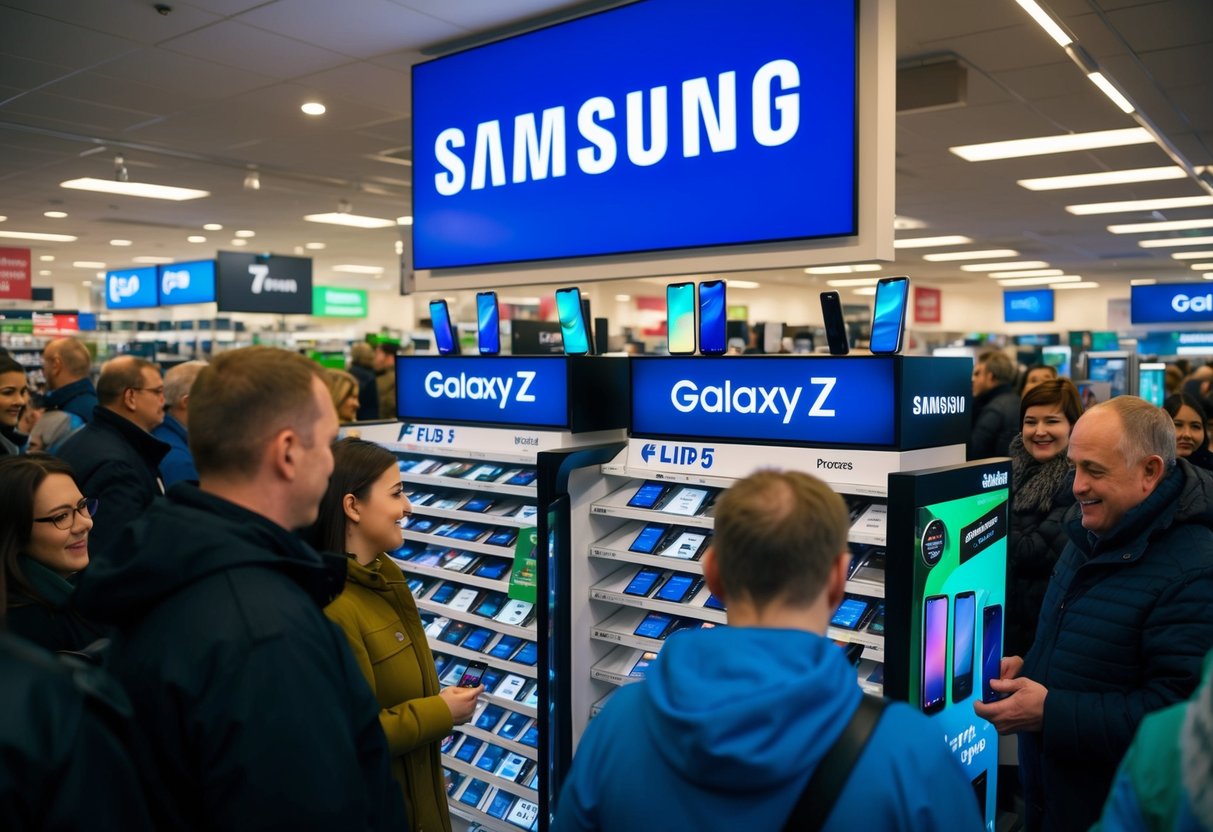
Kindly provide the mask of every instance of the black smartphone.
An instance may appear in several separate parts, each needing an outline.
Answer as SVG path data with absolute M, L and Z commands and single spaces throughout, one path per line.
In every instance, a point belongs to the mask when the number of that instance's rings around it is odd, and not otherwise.
M 957 594 L 954 599 L 953 635 L 952 644 L 952 702 L 961 702 L 973 693 L 973 653 L 974 645 L 976 605 L 975 593 L 970 591 Z
M 854 631 L 860 629 L 873 606 L 870 602 L 854 596 L 846 596 L 836 611 L 830 622 L 831 626 Z
M 477 752 L 483 744 L 483 740 L 467 735 L 454 754 L 455 758 L 467 763 L 471 763 Z
M 971 781 L 979 808 L 979 813 L 983 821 L 985 820 L 987 808 L 987 792 L 988 772 L 984 770 Z
M 506 713 L 505 709 L 498 705 L 488 704 L 484 709 L 480 715 L 476 720 L 475 727 L 485 731 L 492 731 L 498 724 Z
M 642 568 L 635 575 L 623 590 L 624 594 L 640 597 L 647 597 L 653 590 L 657 582 L 662 577 L 662 572 L 656 569 Z
M 695 286 L 693 282 L 668 284 L 666 288 L 668 351 L 671 355 L 693 355 L 696 347 Z
M 885 605 L 883 601 L 878 604 L 876 612 L 868 628 L 868 632 L 874 635 L 884 636 L 885 632 Z
M 464 639 L 461 646 L 465 649 L 477 652 L 481 652 L 495 633 L 493 631 L 483 627 L 475 627 Z
M 478 577 L 482 577 L 494 580 L 502 578 L 507 572 L 511 565 L 509 561 L 496 558 L 491 559 L 487 559 L 479 565 L 473 570 L 472 574 Z
M 500 333 L 498 301 L 496 291 L 485 291 L 477 293 L 478 346 L 481 355 L 497 355 L 500 351 Z
M 484 673 L 487 669 L 487 663 L 481 662 L 470 662 L 467 668 L 456 686 L 466 688 L 474 688 L 480 685 Z
M 502 635 L 501 639 L 490 649 L 488 655 L 501 660 L 509 660 L 518 650 L 522 644 L 522 639 L 516 636 L 510 635 Z
M 849 351 L 849 341 L 847 329 L 841 306 L 840 295 L 835 291 L 820 292 L 820 300 L 830 355 L 847 355 Z
M 675 573 L 663 584 L 653 597 L 657 599 L 674 603 L 681 603 L 692 597 L 701 587 L 703 583 L 703 577 L 685 573 Z
M 445 299 L 430 301 L 429 305 L 431 321 L 434 333 L 437 350 L 440 355 L 460 355 L 460 347 L 453 322 Z
M 433 603 L 445 605 L 453 598 L 460 588 L 456 585 L 447 583 L 439 586 L 429 598 Z
M 537 643 L 528 641 L 522 647 L 513 657 L 512 661 L 522 664 L 533 666 L 537 663 Z
M 523 714 L 516 712 L 511 712 L 502 725 L 497 733 L 505 739 L 513 741 L 521 734 L 531 721 L 531 718 Z
M 704 605 L 705 608 L 713 609 L 723 611 L 726 609 L 725 604 L 718 599 L 714 594 L 710 594 Z
M 580 292 L 577 287 L 561 288 L 555 292 L 558 319 L 560 324 L 565 355 L 586 355 L 592 353 L 592 341 L 589 334 L 589 328 L 583 309 Z
M 510 546 L 514 544 L 518 534 L 518 530 L 511 528 L 497 530 L 485 540 L 485 544 L 501 546 Z
M 726 282 L 722 280 L 702 281 L 698 288 L 699 334 L 699 351 L 705 355 L 721 355 L 726 352 L 727 344 L 726 293 Z
M 456 732 L 452 732 L 443 739 L 440 745 L 440 753 L 448 753 L 463 736 L 463 734 Z
M 949 604 L 947 595 L 937 595 L 924 598 L 922 653 L 922 711 L 929 714 L 943 710 L 946 700 L 947 666 L 946 662 Z
M 870 351 L 874 354 L 894 354 L 901 351 L 908 297 L 908 276 L 881 278 L 877 283 L 871 330 Z
M 471 625 L 461 621 L 452 621 L 439 636 L 439 640 L 445 643 L 456 645 L 460 644 L 471 629 Z
M 657 612 L 650 612 L 634 630 L 634 635 L 658 640 L 663 639 L 676 619 L 669 614 Z
M 493 592 L 485 596 L 471 611 L 475 614 L 487 618 L 492 618 L 498 614 L 505 602 L 506 598 L 505 593 Z
M 475 807 L 480 803 L 488 787 L 487 783 L 481 780 L 473 779 L 467 784 L 458 800 L 463 804 Z M 470 762 L 468 759 L 463 761 Z
M 505 752 L 504 748 L 500 746 L 489 744 L 484 750 L 476 761 L 475 766 L 488 772 L 494 771 L 504 756 Z
M 669 485 L 655 482 L 645 482 L 627 502 L 627 506 L 646 509 L 652 509 L 669 490 Z
M 525 486 L 529 485 L 534 482 L 537 477 L 537 469 L 526 469 L 515 474 L 504 481 L 504 484 L 510 485 Z
M 665 525 L 657 524 L 646 524 L 637 535 L 629 547 L 629 551 L 644 554 L 652 554 L 671 527 Z
M 1001 678 L 1002 639 L 1003 621 L 1003 609 L 1001 605 L 990 605 L 983 608 L 983 640 L 982 655 L 983 659 L 982 678 L 983 686 L 982 701 L 988 703 L 1001 699 L 1004 695 L 994 691 L 990 685 L 991 680 Z

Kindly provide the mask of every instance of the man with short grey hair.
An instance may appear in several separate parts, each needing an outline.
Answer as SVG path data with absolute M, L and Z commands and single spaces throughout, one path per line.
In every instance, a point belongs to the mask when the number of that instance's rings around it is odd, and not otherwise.
M 152 431 L 153 435 L 171 447 L 159 465 L 160 474 L 166 489 L 179 481 L 198 482 L 198 475 L 188 444 L 188 409 L 190 389 L 198 375 L 208 364 L 204 361 L 197 360 L 183 363 L 170 369 L 164 376 L 164 392 L 166 411 L 164 421 Z
M 90 378 L 92 358 L 87 348 L 78 340 L 66 337 L 52 340 L 42 350 L 43 371 L 48 390 L 45 400 L 47 411 L 63 411 L 73 417 L 72 431 L 92 420 L 94 407 L 98 404 L 97 393 Z
M 1176 457 L 1174 430 L 1166 413 L 1137 397 L 1120 396 L 1088 410 L 1074 426 L 1067 455 L 1076 469 L 1073 490 L 1077 503 L 1064 520 L 1070 540 L 1058 561 L 1045 597 L 1034 643 L 1026 657 L 1003 658 L 1000 678 L 990 686 L 1005 699 L 974 705 L 977 714 L 993 723 L 1001 733 L 1019 733 L 1020 774 L 1024 784 L 1027 829 L 1048 832 L 1089 828 L 1097 819 L 1118 765 L 1144 715 L 1188 698 L 1200 682 L 1202 659 L 1213 644 L 1213 476 Z

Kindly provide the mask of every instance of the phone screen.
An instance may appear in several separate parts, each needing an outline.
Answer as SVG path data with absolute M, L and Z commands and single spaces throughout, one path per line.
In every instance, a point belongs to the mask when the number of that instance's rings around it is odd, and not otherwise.
M 508 740 L 514 740 L 530 722 L 530 718 L 523 714 L 515 712 L 511 712 L 502 726 L 499 731 L 499 735 Z
M 561 328 L 565 355 L 585 355 L 590 353 L 590 343 L 587 325 L 583 313 L 579 288 L 572 287 L 557 290 L 555 294 L 557 305 L 557 312 Z
M 490 772 L 496 769 L 501 760 L 505 756 L 506 751 L 503 747 L 489 744 L 485 749 L 477 760 L 475 764 L 480 769 Z
M 665 613 L 649 612 L 634 631 L 634 635 L 655 639 L 662 639 L 673 622 L 673 617 Z
M 953 631 L 952 702 L 962 701 L 972 694 L 973 661 L 976 603 L 973 591 L 956 594 L 954 601 L 954 616 Z
M 696 558 L 700 552 L 707 537 L 706 533 L 687 531 L 682 533 L 659 554 L 664 556 L 690 560 Z
M 871 352 L 883 354 L 896 353 L 901 350 L 908 291 L 908 278 L 904 277 L 882 278 L 878 283 L 875 297 L 870 346 Z
M 629 551 L 644 554 L 651 554 L 670 527 L 657 524 L 647 524 L 640 531 L 629 547 Z
M 666 492 L 668 486 L 660 483 L 645 482 L 628 501 L 627 506 L 632 507 L 648 509 L 652 508 Z
M 463 642 L 461 646 L 465 649 L 477 652 L 481 651 L 495 633 L 493 631 L 482 627 L 477 627 L 470 632 Z
M 691 282 L 668 284 L 666 290 L 667 308 L 668 352 L 673 355 L 687 355 L 695 353 L 695 285 Z
M 724 280 L 703 281 L 698 286 L 699 330 L 699 350 L 706 355 L 719 355 L 725 353 L 727 344 L 726 299 L 726 284 Z
M 640 569 L 623 590 L 624 594 L 644 597 L 650 593 L 661 574 L 658 570 L 650 569 Z
M 644 677 L 648 668 L 657 657 L 657 653 L 645 651 L 642 655 L 636 662 L 629 673 L 629 677 Z
M 922 708 L 925 713 L 933 713 L 942 709 L 946 698 L 946 660 L 948 617 L 948 599 L 946 595 L 927 597 L 924 602 L 922 689 Z
M 511 660 L 521 664 L 530 665 L 535 665 L 537 661 L 537 643 L 528 641 L 524 645 Z
M 857 628 L 862 618 L 870 606 L 868 602 L 852 597 L 846 597 L 842 602 L 831 620 L 830 625 L 845 629 L 852 630 Z
M 686 486 L 682 486 L 662 507 L 660 511 L 687 516 L 694 516 L 702 506 L 709 493 L 708 489 Z
M 704 606 L 706 608 L 724 611 L 726 606 L 713 594 L 710 594 L 707 600 L 705 601 Z
M 702 579 L 694 575 L 678 573 L 673 575 L 663 584 L 654 597 L 658 599 L 675 603 L 681 603 L 701 585 Z
M 1001 604 L 984 607 L 983 614 L 983 669 L 982 673 L 983 681 L 982 701 L 989 703 L 1001 698 L 1002 694 L 993 691 L 989 684 L 991 680 L 1001 678 L 1003 612 Z
M 457 687 L 473 688 L 478 686 L 484 673 L 487 668 L 487 664 L 480 662 L 472 662 L 468 667 L 459 681 Z
M 502 660 L 507 660 L 518 650 L 523 640 L 516 636 L 510 635 L 503 635 L 500 639 L 489 652 L 489 655 Z
M 473 779 L 467 785 L 459 799 L 461 803 L 475 807 L 480 803 L 488 786 L 484 781 Z
M 453 598 L 458 590 L 458 586 L 451 584 L 442 584 L 434 593 L 430 599 L 433 603 L 445 605 Z
M 486 355 L 497 355 L 500 351 L 500 334 L 498 305 L 496 292 L 490 291 L 477 293 L 478 343 L 480 353 Z
M 445 300 L 433 300 L 429 305 L 431 320 L 438 352 L 442 355 L 458 354 L 459 350 L 447 304 Z
M 840 296 L 838 292 L 830 291 L 820 293 L 820 299 L 830 355 L 847 355 L 849 351 L 849 338 L 841 306 Z
M 506 712 L 501 706 L 489 704 L 484 709 L 475 722 L 475 726 L 481 730 L 490 731 L 499 723 Z
M 1138 396 L 1157 407 L 1161 407 L 1165 398 L 1165 363 L 1142 363 L 1139 367 L 1139 386 Z

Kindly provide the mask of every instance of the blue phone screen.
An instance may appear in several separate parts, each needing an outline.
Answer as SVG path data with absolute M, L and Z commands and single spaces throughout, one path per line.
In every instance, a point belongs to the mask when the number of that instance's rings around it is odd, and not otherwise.
M 644 483 L 627 503 L 628 507 L 647 508 L 652 508 L 665 492 L 667 487 L 663 484 L 657 483 Z
M 656 594 L 655 598 L 676 603 L 681 602 L 695 582 L 695 576 L 684 574 L 676 574 L 671 576 Z
M 534 665 L 537 661 L 537 644 L 533 642 L 527 642 L 518 653 L 514 656 L 512 660 L 519 663 L 529 665 Z
M 704 605 L 707 608 L 719 610 L 725 610 L 725 606 L 714 594 L 710 594 Z
M 881 281 L 877 287 L 870 345 L 871 353 L 894 353 L 900 351 L 908 288 L 908 279 L 898 278 Z
M 867 602 L 852 598 L 846 598 L 841 604 L 830 622 L 832 626 L 848 629 L 855 629 L 869 605 Z
M 448 308 L 445 301 L 430 301 L 430 315 L 437 347 L 439 354 L 454 354 L 456 350 L 454 335 Z
M 946 658 L 948 619 L 948 600 L 946 596 L 935 596 L 925 600 L 922 702 L 924 711 L 932 712 L 942 706 L 946 695 Z
M 635 630 L 634 635 L 657 639 L 662 637 L 673 621 L 673 617 L 664 613 L 650 612 Z
M 521 643 L 521 639 L 515 636 L 509 635 L 503 635 L 496 645 L 489 651 L 489 655 L 499 659 L 506 660 L 516 651 Z
M 654 550 L 667 530 L 667 526 L 655 524 L 648 524 L 639 532 L 630 547 L 629 551 L 645 554 L 651 554 Z
M 671 354 L 693 354 L 695 350 L 695 284 L 689 283 L 672 284 L 667 286 L 667 309 L 668 349 Z
M 972 673 L 973 649 L 973 641 L 975 625 L 975 597 L 973 593 L 963 593 L 955 596 L 955 618 L 953 628 L 953 677 L 965 677 Z
M 983 615 L 983 693 L 982 697 L 984 702 L 991 702 L 1001 697 L 990 686 L 990 680 L 1001 678 L 1002 631 L 1002 606 L 996 605 L 984 608 Z
M 497 298 L 494 292 L 477 293 L 478 341 L 480 354 L 496 354 L 500 352 L 500 339 L 499 316 Z
M 726 351 L 727 341 L 726 307 L 725 303 L 726 285 L 724 281 L 706 281 L 699 284 L 699 348 L 703 354 L 722 354 Z
M 555 293 L 557 305 L 557 312 L 560 323 L 565 355 L 581 355 L 590 353 L 588 331 L 582 310 L 580 293 L 577 288 L 559 290 Z
M 647 595 L 651 590 L 661 573 L 655 570 L 643 569 L 636 574 L 623 591 L 624 594 L 643 596 Z

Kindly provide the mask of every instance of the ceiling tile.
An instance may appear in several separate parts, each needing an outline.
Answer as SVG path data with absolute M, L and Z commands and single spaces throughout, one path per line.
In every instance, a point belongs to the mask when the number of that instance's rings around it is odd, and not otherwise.
M 9 94 L 0 99 L 0 102 L 11 95 L 33 89 L 69 74 L 71 70 L 51 64 L 0 53 L 0 77 L 4 82 L 4 86 L 10 90 Z
M 171 40 L 162 45 L 167 49 L 217 62 L 233 68 L 281 79 L 287 79 L 320 71 L 348 62 L 348 58 L 338 53 L 317 47 L 233 21 L 228 20 Z
M 112 2 L 97 2 L 93 0 L 5 0 L 5 5 L 78 27 L 117 36 L 144 44 L 153 44 L 219 20 L 217 15 L 187 6 L 175 6 L 170 14 L 162 15 L 155 10 L 152 3 Z
M 214 62 L 160 49 L 144 49 L 108 63 L 99 70 L 103 75 L 121 80 L 133 80 L 164 90 L 184 92 L 191 96 L 208 99 L 220 99 L 275 83 L 275 79 L 269 76 L 221 65 Z
M 465 34 L 464 30 L 431 16 L 386 0 L 359 0 L 356 15 L 346 5 L 325 0 L 277 0 L 240 15 L 238 21 L 313 44 L 323 44 L 325 48 L 362 58 L 393 50 L 415 47 Z
M 1109 12 L 1107 16 L 1112 25 L 1137 53 L 1192 44 L 1208 43 L 1213 33 L 1213 4 L 1207 0 L 1172 0 L 1166 3 L 1138 6 Z
M 132 41 L 96 32 L 0 5 L 0 30 L 3 34 L 4 50 L 9 54 L 75 69 L 89 66 L 117 57 L 133 50 L 136 46 Z
M 161 89 L 130 80 L 117 83 L 111 78 L 96 72 L 82 72 L 67 77 L 45 88 L 47 93 L 106 105 L 161 114 L 169 114 L 204 104 L 206 99 L 194 96 L 179 90 L 171 91 Z
M 410 74 L 371 63 L 359 62 L 346 65 L 298 79 L 297 83 L 310 89 L 348 99 L 374 105 L 380 108 L 400 112 L 408 112 Z
M 4 112 L 28 118 L 32 117 L 88 131 L 120 132 L 130 126 L 153 117 L 153 113 L 116 107 L 39 92 L 22 96 L 5 105 Z

